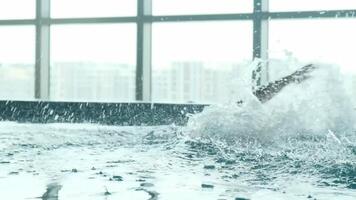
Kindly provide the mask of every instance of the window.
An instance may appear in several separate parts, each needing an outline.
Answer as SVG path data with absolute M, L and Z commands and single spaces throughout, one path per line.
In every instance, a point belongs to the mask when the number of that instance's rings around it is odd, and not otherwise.
M 135 99 L 135 90 L 136 32 L 136 28 L 135 24 L 123 24 L 119 25 L 113 24 L 107 24 L 103 25 L 62 25 L 52 26 L 51 45 L 51 99 L 56 100 L 114 101 L 131 101 Z
M 137 24 L 124 22 L 127 16 L 133 21 L 141 19 L 137 17 L 138 0 L 48 0 L 51 4 L 51 17 L 56 19 L 65 18 L 83 18 L 83 24 L 76 24 L 82 20 L 42 20 L 36 20 L 36 0 L 0 0 L 0 82 L 0 97 L 15 99 L 22 98 L 33 98 L 35 69 L 35 25 L 47 26 L 47 21 L 51 28 L 50 40 L 40 35 L 45 47 L 51 41 L 50 97 L 54 100 L 126 101 L 131 101 L 135 99 L 136 78 L 136 54 Z M 152 97 L 154 101 L 169 102 L 202 102 L 211 103 L 228 101 L 235 93 L 231 91 L 237 81 L 230 81 L 238 75 L 240 67 L 252 58 L 253 19 L 257 16 L 248 14 L 250 20 L 233 20 L 229 14 L 227 21 L 222 21 L 224 16 L 219 16 L 219 21 L 193 21 L 184 17 L 162 18 L 162 20 L 178 20 L 174 22 L 155 22 L 158 18 L 153 18 L 152 31 L 152 55 Z M 271 20 L 268 29 L 261 31 L 269 35 L 269 43 L 270 69 L 277 69 L 278 59 L 285 58 L 297 63 L 319 61 L 338 64 L 345 71 L 352 71 L 352 46 L 355 46 L 355 17 L 332 19 L 316 19 L 318 12 L 313 17 L 306 19 Z M 196 15 L 202 17 L 211 14 L 253 13 L 254 0 L 152 0 L 152 15 Z M 270 12 L 309 11 L 318 11 L 322 14 L 330 10 L 356 10 L 356 0 L 268 0 Z M 145 23 L 150 23 L 151 18 L 144 18 Z M 145 44 L 151 45 L 150 41 L 144 40 Z M 116 21 L 110 25 L 107 21 Z M 43 8 L 42 12 L 49 11 Z M 105 20 L 101 17 L 111 18 Z M 5 84 L 11 82 L 17 84 Z M 46 33 L 46 28 L 42 29 Z
M 51 0 L 51 16 L 54 18 L 69 18 L 92 17 L 107 17 L 128 16 L 132 16 L 136 15 L 137 11 L 137 0 Z
M 173 23 L 159 23 L 153 24 L 152 58 L 153 72 L 153 100 L 160 102 L 178 102 L 182 103 L 191 102 L 222 102 L 230 100 L 235 83 L 232 79 L 234 79 L 239 75 L 235 71 L 246 62 L 251 60 L 252 54 L 252 22 L 246 21 L 231 21 L 227 22 L 195 22 Z
M 302 11 L 323 10 L 339 10 L 352 9 L 356 9 L 356 1 L 354 0 L 269 0 L 270 6 L 270 11 Z
M 341 67 L 343 71 L 355 71 L 354 61 L 355 53 L 354 49 L 356 45 L 356 25 L 356 19 L 307 19 L 303 20 L 270 20 L 270 38 L 269 51 L 271 61 L 284 57 L 293 60 L 293 62 L 324 62 L 337 64 Z M 271 70 L 275 67 L 278 67 L 272 63 Z
M 34 0 L 1 0 L 0 3 L 0 20 L 7 19 L 34 19 L 36 15 L 35 11 L 36 9 L 36 1 Z
M 153 0 L 153 15 L 176 15 L 199 14 L 206 14 L 239 13 L 251 13 L 253 10 L 253 0 Z
M 34 99 L 34 78 L 35 70 L 34 72 L 35 58 L 35 30 L 34 26 L 0 26 L 0 96 L 1 99 Z

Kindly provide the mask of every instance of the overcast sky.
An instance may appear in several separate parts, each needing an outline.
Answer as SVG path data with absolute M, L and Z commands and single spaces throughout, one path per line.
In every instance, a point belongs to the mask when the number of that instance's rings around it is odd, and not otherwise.
M 185 60 L 213 62 L 239 62 L 245 59 L 250 59 L 252 52 L 252 23 L 247 21 L 227 22 L 202 22 L 180 23 L 153 23 L 153 62 L 157 65 L 164 65 L 175 60 Z M 289 50 L 300 60 L 319 60 L 338 63 L 346 67 L 352 68 L 354 54 L 352 49 L 356 44 L 356 19 L 345 20 L 279 20 L 270 22 L 270 54 L 274 59 L 283 56 L 282 51 Z M 136 35 L 136 24 L 128 24 L 108 25 L 64 25 L 52 26 L 52 61 L 76 61 L 83 60 L 103 62 L 119 62 L 135 64 Z M 97 17 L 121 15 L 131 16 L 136 14 L 136 1 L 132 0 L 52 0 L 52 17 Z M 252 12 L 252 0 L 153 0 L 153 15 L 182 14 Z M 35 31 L 33 26 L 17 27 L 8 27 L 0 26 L 0 62 L 34 62 L 34 45 Z M 275 11 L 339 9 L 356 9 L 356 0 L 270 0 L 270 11 Z M 23 18 L 33 18 L 35 14 L 35 0 L 0 0 L 0 19 Z

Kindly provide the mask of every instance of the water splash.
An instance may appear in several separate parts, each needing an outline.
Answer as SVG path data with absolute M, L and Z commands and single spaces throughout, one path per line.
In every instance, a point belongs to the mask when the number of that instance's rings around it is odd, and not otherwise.
M 253 95 L 251 89 L 251 84 L 247 80 L 250 75 L 251 70 L 245 70 L 239 89 L 241 97 L 235 101 L 243 100 L 244 104 L 232 103 L 217 105 L 213 105 L 207 108 L 201 113 L 191 116 L 187 128 L 191 135 L 195 137 L 210 137 L 225 138 L 229 140 L 233 139 L 237 137 L 252 136 L 261 139 L 270 139 L 276 136 L 293 135 L 298 133 L 319 134 L 327 134 L 329 129 L 338 134 L 352 131 L 354 129 L 355 117 L 352 104 L 343 84 L 343 78 L 337 67 L 324 64 L 315 64 L 320 68 L 314 72 L 311 79 L 299 84 L 291 84 L 267 103 L 261 104 Z M 248 69 L 252 69 L 251 65 Z
M 285 88 L 269 102 L 262 104 L 254 97 L 246 81 L 251 72 L 246 69 L 245 82 L 242 89 L 241 98 L 245 102 L 242 104 L 232 103 L 208 106 L 202 113 L 192 115 L 184 132 L 196 143 L 209 143 L 216 152 L 218 159 L 233 160 L 245 169 L 254 171 L 247 175 L 246 179 L 251 180 L 251 174 L 260 174 L 260 178 L 256 177 L 255 180 L 262 181 L 261 177 L 270 181 L 279 177 L 289 177 L 294 174 L 309 174 L 319 181 L 329 185 L 343 184 L 347 187 L 354 187 L 356 180 L 356 160 L 355 149 L 356 145 L 355 124 L 355 115 L 351 98 L 345 89 L 342 75 L 338 67 L 325 64 L 316 64 L 319 69 L 312 73 L 312 78 L 299 84 L 292 84 Z

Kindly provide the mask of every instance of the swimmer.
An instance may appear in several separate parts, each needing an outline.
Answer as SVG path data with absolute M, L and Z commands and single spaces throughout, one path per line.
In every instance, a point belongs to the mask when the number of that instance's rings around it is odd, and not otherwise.
M 264 103 L 268 101 L 274 97 L 277 94 L 285 87 L 291 83 L 300 83 L 306 80 L 311 77 L 310 73 L 317 68 L 314 65 L 310 64 L 303 67 L 291 74 L 281 78 L 273 82 L 268 83 L 267 85 L 261 86 L 253 91 L 253 94 L 257 97 L 260 102 Z M 256 77 L 256 73 L 260 72 L 260 69 L 258 72 L 254 71 L 253 74 L 253 79 L 254 81 Z

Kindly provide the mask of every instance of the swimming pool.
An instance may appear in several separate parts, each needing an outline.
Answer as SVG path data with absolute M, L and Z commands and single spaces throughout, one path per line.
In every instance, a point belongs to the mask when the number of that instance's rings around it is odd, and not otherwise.
M 22 124 L 11 122 L 1 122 L 0 139 L 0 195 L 1 199 L 26 199 L 38 197 L 46 199 L 240 199 L 354 199 L 356 195 L 356 154 L 355 137 L 350 136 L 339 139 L 349 144 L 337 142 L 329 136 L 311 136 L 301 134 L 291 137 L 281 138 L 277 141 L 264 143 L 252 138 L 241 139 L 228 143 L 220 143 L 205 139 L 187 137 L 180 126 L 152 126 L 140 127 L 104 126 L 89 124 Z M 53 194 L 58 194 L 59 198 L 44 195 L 47 188 L 54 185 Z
M 172 117 L 158 116 L 149 114 L 140 118 L 146 121 L 138 126 L 131 123 L 136 123 L 142 107 L 138 107 L 119 119 L 129 119 L 128 124 L 101 125 L 89 123 L 33 123 L 0 122 L 0 199 L 20 200 L 38 198 L 46 200 L 129 199 L 178 199 L 233 199 L 237 200 L 250 199 L 331 199 L 350 200 L 356 198 L 356 153 L 355 114 L 353 108 L 334 71 L 327 70 L 319 73 L 316 79 L 295 86 L 291 86 L 265 104 L 257 103 L 250 94 L 246 93 L 241 106 L 235 103 L 205 107 L 201 113 L 188 114 L 189 120 L 187 124 L 174 125 L 171 120 L 178 116 L 184 121 L 186 113 L 184 106 L 174 112 L 166 112 Z M 102 121 L 115 119 L 106 116 L 112 111 L 113 115 L 120 114 L 120 108 L 113 104 L 108 109 L 101 105 L 97 105 L 102 112 L 95 111 L 89 114 L 83 111 L 71 113 L 73 104 L 65 108 L 64 115 L 57 117 L 56 110 L 44 103 L 43 109 L 30 109 L 35 115 L 26 115 L 30 122 L 37 121 L 32 117 L 44 115 L 40 122 L 51 122 L 55 119 L 74 122 L 90 116 L 98 117 Z M 11 104 L 4 106 L 8 116 L 23 115 L 25 109 L 14 108 Z M 150 126 L 151 118 L 161 119 L 171 125 Z M 149 105 L 148 110 L 155 110 L 154 105 Z

